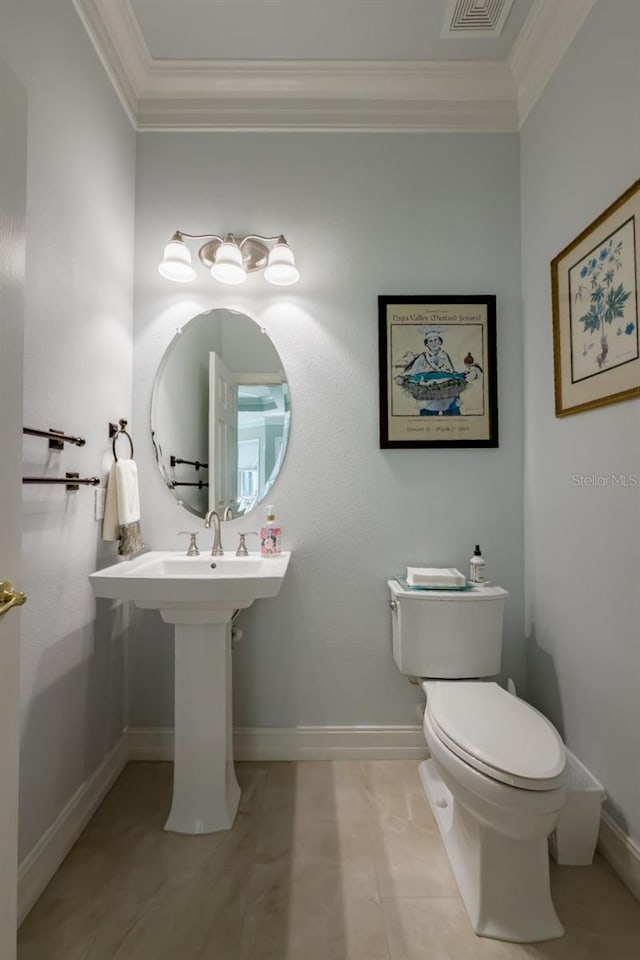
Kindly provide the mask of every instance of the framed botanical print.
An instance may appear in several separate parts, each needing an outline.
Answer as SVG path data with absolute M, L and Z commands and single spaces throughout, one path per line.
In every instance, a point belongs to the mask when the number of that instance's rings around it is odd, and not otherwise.
M 640 270 L 640 249 L 638 231 L 640 216 L 640 180 L 635 183 L 552 260 L 551 266 L 556 416 L 562 417 L 631 398 L 640 396 L 640 343 L 638 329 L 638 278 Z
M 496 296 L 433 295 L 429 296 L 403 296 L 379 296 L 380 447 L 385 448 L 435 447 L 498 447 L 498 428 L 496 353 Z

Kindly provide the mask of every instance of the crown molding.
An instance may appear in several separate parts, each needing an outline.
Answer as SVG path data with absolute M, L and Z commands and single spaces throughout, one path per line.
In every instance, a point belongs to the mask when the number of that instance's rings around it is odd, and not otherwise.
M 486 104 L 481 102 L 410 103 L 406 102 L 375 103 L 323 101 L 315 97 L 312 101 L 292 103 L 272 100 L 263 107 L 254 100 L 237 102 L 228 100 L 217 104 L 183 100 L 173 108 L 165 102 L 144 104 L 138 114 L 137 130 L 147 132 L 175 131 L 258 132 L 334 132 L 341 131 L 364 132 L 481 132 L 502 133 L 518 131 L 516 106 L 511 103 Z
M 530 112 L 539 98 L 597 0 L 535 0 L 516 40 L 508 61 L 518 92 L 518 106 L 519 126 L 523 125 Z
M 141 131 L 195 130 L 226 131 L 391 131 L 517 132 L 596 0 L 536 0 L 508 62 L 480 61 L 215 61 L 152 59 L 129 0 L 72 0 L 135 128 Z
M 154 60 L 138 102 L 137 123 L 139 130 L 369 130 L 464 130 L 502 132 L 518 129 L 514 85 L 507 63 L 465 62 L 293 61 L 235 61 L 231 63 Z
M 134 127 L 137 127 L 137 112 L 140 93 L 152 63 L 152 58 L 143 37 L 129 0 L 72 0 L 99 57 Z

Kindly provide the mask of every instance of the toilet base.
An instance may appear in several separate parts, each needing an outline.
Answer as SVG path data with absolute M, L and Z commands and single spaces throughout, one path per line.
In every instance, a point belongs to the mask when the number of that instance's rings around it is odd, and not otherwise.
M 442 838 L 465 908 L 474 931 L 480 936 L 515 942 L 535 942 L 561 937 L 565 932 L 554 910 L 550 894 L 547 837 L 516 839 L 500 834 L 471 814 L 456 800 L 442 778 L 434 760 L 430 758 L 419 765 L 419 774 Z

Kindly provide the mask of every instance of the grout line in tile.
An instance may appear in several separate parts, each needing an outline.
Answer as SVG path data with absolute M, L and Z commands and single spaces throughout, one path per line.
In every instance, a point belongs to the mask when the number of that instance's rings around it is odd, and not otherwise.
M 456 900 L 462 902 L 459 893 L 455 895 L 436 895 L 428 897 L 423 895 L 417 896 L 386 896 L 381 897 L 381 901 L 429 901 L 440 900 L 445 901 Z

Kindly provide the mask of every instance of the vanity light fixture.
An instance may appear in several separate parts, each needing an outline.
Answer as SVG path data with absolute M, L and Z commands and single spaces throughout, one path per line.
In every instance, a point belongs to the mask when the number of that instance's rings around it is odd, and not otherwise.
M 214 235 L 191 235 L 177 230 L 165 247 L 163 259 L 158 268 L 163 277 L 178 282 L 190 282 L 197 277 L 191 261 L 191 253 L 185 240 L 207 240 L 198 251 L 199 259 L 215 279 L 228 284 L 238 284 L 244 282 L 248 273 L 263 270 L 265 278 L 270 283 L 283 286 L 295 283 L 299 278 L 293 253 L 284 236 L 267 237 L 251 235 L 238 239 L 232 234 L 227 234 L 224 238 Z

